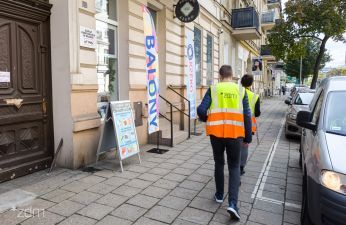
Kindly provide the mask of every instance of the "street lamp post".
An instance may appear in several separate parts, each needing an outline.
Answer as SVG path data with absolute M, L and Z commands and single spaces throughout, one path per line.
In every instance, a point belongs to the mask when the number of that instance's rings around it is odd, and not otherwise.
M 300 84 L 303 84 L 302 75 L 302 61 L 303 63 L 302 59 L 302 55 L 300 58 Z

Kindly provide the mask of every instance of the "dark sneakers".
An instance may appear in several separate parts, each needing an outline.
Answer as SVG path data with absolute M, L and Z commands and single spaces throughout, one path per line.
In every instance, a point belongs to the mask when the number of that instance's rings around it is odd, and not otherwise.
M 240 219 L 240 214 L 239 216 L 237 205 L 234 203 L 232 201 L 227 209 L 227 211 L 230 215 L 232 219 L 239 221 Z
M 214 198 L 217 203 L 223 203 L 223 194 L 215 193 Z
M 241 166 L 240 169 L 240 174 L 241 176 L 245 174 L 245 171 L 243 166 Z

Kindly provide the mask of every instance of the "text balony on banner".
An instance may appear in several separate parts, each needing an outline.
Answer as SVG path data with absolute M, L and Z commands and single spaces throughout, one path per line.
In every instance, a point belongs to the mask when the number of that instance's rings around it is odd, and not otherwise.
M 143 5 L 142 7 L 144 26 L 146 61 L 147 88 L 148 94 L 147 92 L 148 100 L 148 130 L 149 134 L 159 131 L 159 82 L 158 53 L 157 36 L 154 23 L 151 15 L 148 9 Z

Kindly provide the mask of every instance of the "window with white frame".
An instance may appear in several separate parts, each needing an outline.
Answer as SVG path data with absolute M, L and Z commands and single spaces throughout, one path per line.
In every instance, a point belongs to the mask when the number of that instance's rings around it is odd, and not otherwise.
M 200 28 L 194 27 L 194 40 L 195 58 L 195 62 L 196 80 L 196 85 L 199 86 L 202 84 L 201 80 L 202 74 L 202 33 Z
M 118 71 L 118 33 L 117 4 L 117 0 L 95 0 L 96 16 L 95 14 L 96 22 L 97 46 L 96 52 L 97 54 L 97 67 L 98 87 L 98 91 L 99 97 L 98 101 L 119 100 Z
M 213 83 L 213 38 L 211 34 L 207 34 L 207 39 L 206 64 L 206 71 L 207 85 L 212 85 Z

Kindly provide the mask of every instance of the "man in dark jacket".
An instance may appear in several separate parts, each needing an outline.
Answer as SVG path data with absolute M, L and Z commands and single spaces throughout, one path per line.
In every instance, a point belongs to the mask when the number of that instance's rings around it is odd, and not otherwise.
M 233 219 L 240 220 L 237 205 L 240 180 L 240 167 L 241 147 L 242 143 L 251 143 L 252 139 L 252 131 L 251 112 L 246 92 L 242 87 L 232 82 L 232 78 L 233 74 L 231 66 L 225 65 L 220 68 L 219 77 L 221 82 L 216 85 L 209 88 L 197 110 L 198 115 L 201 121 L 207 122 L 207 133 L 210 137 L 215 164 L 215 174 L 216 192 L 214 197 L 217 203 L 223 203 L 224 191 L 224 164 L 225 166 L 224 152 L 226 149 L 229 174 L 229 186 L 228 190 L 229 194 L 229 206 L 227 209 Z M 224 118 L 216 122 L 215 118 Z M 216 135 L 212 133 L 221 134 L 222 138 Z M 243 117 L 242 122 L 236 120 Z M 220 106 L 215 108 L 215 104 Z M 214 120 L 210 119 L 214 116 Z

